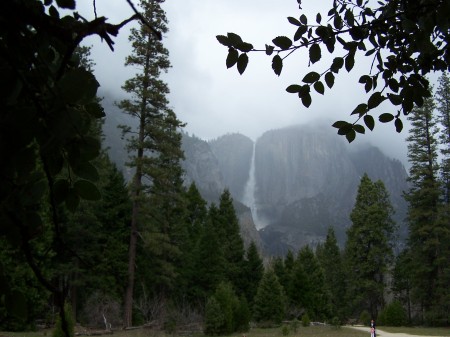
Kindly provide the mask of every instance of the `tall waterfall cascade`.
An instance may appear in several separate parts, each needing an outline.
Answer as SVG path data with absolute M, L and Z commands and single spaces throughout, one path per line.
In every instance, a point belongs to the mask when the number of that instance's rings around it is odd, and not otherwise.
M 258 212 L 256 200 L 255 195 L 256 186 L 255 165 L 256 141 L 253 144 L 253 149 L 250 168 L 249 177 L 244 190 L 243 200 L 242 200 L 245 205 L 250 208 L 254 224 L 257 229 L 265 227 L 262 220 L 258 216 Z

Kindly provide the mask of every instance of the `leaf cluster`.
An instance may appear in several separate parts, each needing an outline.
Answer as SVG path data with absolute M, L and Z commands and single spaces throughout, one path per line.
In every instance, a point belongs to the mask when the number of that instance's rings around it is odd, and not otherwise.
M 371 60 L 371 67 L 358 80 L 369 96 L 367 102 L 358 104 L 351 114 L 357 118 L 355 122 L 339 122 L 334 125 L 340 135 L 345 135 L 349 142 L 353 141 L 358 133 L 364 133 L 366 128 L 372 131 L 375 125 L 374 109 L 387 100 L 395 107 L 396 112 L 384 112 L 378 116 L 378 121 L 382 123 L 394 122 L 397 133 L 402 131 L 403 125 L 401 117 L 410 113 L 414 106 L 422 106 L 425 98 L 430 95 L 429 83 L 425 76 L 432 71 L 443 71 L 450 68 L 450 50 L 448 49 L 450 20 L 450 4 L 444 1 L 434 0 L 415 1 L 407 0 L 379 1 L 375 3 L 365 0 L 334 0 L 332 8 L 328 11 L 326 20 L 319 12 L 312 21 L 304 13 L 297 17 L 287 17 L 288 21 L 294 28 L 293 37 L 281 36 L 275 37 L 270 44 L 266 44 L 264 49 L 254 49 L 250 43 L 245 42 L 236 34 L 230 33 L 226 36 L 217 36 L 218 41 L 229 48 L 227 65 L 228 69 L 238 62 L 238 70 L 242 75 L 248 63 L 247 53 L 261 51 L 272 57 L 272 68 L 278 77 L 283 71 L 283 60 L 295 52 L 306 49 L 308 53 L 308 66 L 320 63 L 324 50 L 335 56 L 329 66 L 319 72 L 311 71 L 303 76 L 302 83 L 289 85 L 286 92 L 297 94 L 306 108 L 312 104 L 311 88 L 323 96 L 326 87 L 331 89 L 339 72 L 343 67 L 348 72 L 353 71 L 358 53 Z M 240 57 L 238 49 L 245 54 L 245 60 L 237 62 Z

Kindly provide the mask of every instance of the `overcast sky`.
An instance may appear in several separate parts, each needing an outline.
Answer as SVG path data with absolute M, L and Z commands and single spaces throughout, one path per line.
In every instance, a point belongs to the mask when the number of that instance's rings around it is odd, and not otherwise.
M 370 68 L 370 62 L 360 54 L 354 71 L 349 74 L 344 70 L 337 76 L 335 86 L 331 91 L 326 88 L 324 96 L 314 92 L 312 105 L 307 110 L 296 95 L 287 93 L 285 89 L 289 84 L 300 83 L 305 74 L 312 70 L 321 73 L 330 66 L 328 61 L 308 68 L 307 50 L 293 54 L 285 60 L 283 72 L 279 78 L 271 70 L 271 58 L 262 53 L 250 53 L 250 62 L 244 75 L 239 75 L 236 68 L 227 70 L 225 64 L 227 49 L 216 41 L 216 35 L 234 32 L 260 49 L 278 35 L 293 36 L 295 29 L 287 20 L 288 16 L 298 17 L 304 12 L 312 21 L 318 11 L 325 19 L 332 0 L 303 0 L 301 12 L 296 0 L 166 0 L 163 6 L 169 21 L 169 33 L 162 39 L 169 51 L 172 67 L 164 77 L 171 90 L 169 100 L 179 119 L 187 123 L 185 131 L 207 140 L 232 132 L 239 132 L 255 140 L 267 130 L 323 119 L 329 126 L 331 133 L 336 131 L 330 125 L 337 120 L 353 121 L 349 114 L 359 104 L 367 100 L 362 86 L 358 84 L 358 78 Z M 93 46 L 93 57 L 96 64 L 95 71 L 103 93 L 113 94 L 118 100 L 124 96 L 121 87 L 125 80 L 133 76 L 135 70 L 124 66 L 124 61 L 131 49 L 128 39 L 130 25 L 123 29 L 115 40 L 115 52 L 111 52 L 106 44 L 101 42 L 97 37 L 87 40 L 86 44 Z M 406 165 L 406 131 L 397 135 L 393 124 L 383 125 L 377 123 L 375 131 L 363 136 L 358 135 L 356 143 L 368 141 L 381 148 L 386 154 L 399 159 Z M 96 0 L 97 14 L 108 18 L 110 23 L 117 23 L 134 14 L 125 0 Z M 77 4 L 80 14 L 91 20 L 94 16 L 92 1 L 79 0 Z M 396 112 L 386 101 L 380 107 L 379 112 Z M 330 56 L 324 47 L 323 59 L 332 60 Z

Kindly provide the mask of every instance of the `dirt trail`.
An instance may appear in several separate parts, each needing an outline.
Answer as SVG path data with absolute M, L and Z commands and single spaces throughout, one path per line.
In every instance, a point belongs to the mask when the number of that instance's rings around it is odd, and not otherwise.
M 377 329 L 376 332 L 377 337 L 415 337 L 418 335 L 414 335 L 403 333 L 395 333 L 387 332 Z M 363 331 L 367 332 L 367 337 L 370 337 L 370 329 L 369 327 L 361 326 L 345 326 L 347 327 Z M 422 337 L 438 337 L 436 336 L 419 336 Z

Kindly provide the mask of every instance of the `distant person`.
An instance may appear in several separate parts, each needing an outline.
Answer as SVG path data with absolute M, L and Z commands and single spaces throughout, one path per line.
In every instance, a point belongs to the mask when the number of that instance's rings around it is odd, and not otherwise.
M 371 331 L 371 337 L 376 337 L 376 327 L 375 322 L 372 318 L 370 325 Z

